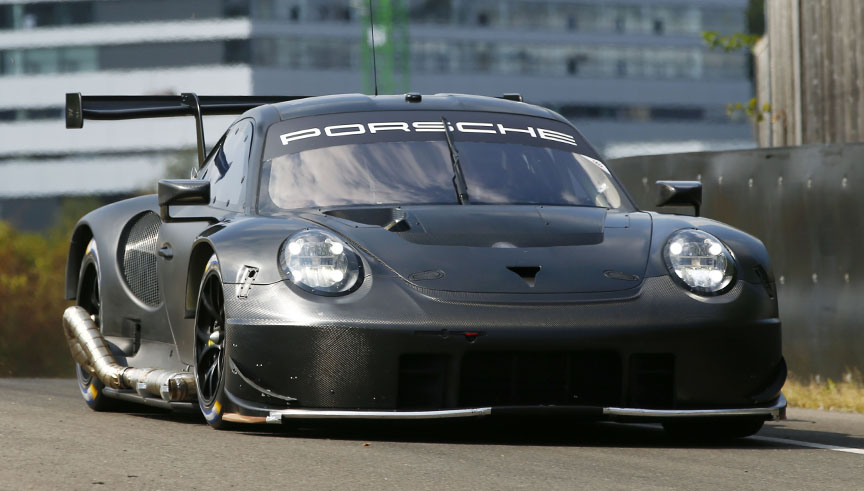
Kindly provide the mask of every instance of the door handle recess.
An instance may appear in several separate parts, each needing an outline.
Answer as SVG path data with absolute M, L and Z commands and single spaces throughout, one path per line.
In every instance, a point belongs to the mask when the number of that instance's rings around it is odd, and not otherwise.
M 172 259 L 174 254 L 172 249 L 170 243 L 166 243 L 158 250 L 157 254 L 162 257 L 168 260 Z

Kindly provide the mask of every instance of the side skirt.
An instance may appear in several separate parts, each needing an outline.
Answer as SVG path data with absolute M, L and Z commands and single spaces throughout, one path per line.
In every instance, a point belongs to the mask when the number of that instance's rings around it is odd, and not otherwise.
M 166 409 L 177 412 L 191 413 L 200 412 L 197 403 L 189 402 L 173 402 L 165 401 L 160 398 L 150 397 L 143 397 L 132 390 L 120 390 L 106 387 L 102 389 L 103 394 L 112 398 L 163 409 Z

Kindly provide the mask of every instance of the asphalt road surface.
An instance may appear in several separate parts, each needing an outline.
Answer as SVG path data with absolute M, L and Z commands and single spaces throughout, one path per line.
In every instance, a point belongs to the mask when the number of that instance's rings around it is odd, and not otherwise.
M 210 430 L 201 417 L 160 412 L 94 413 L 85 406 L 72 379 L 0 379 L 0 489 L 306 489 L 669 489 L 864 489 L 864 415 L 790 409 L 788 420 L 769 424 L 756 436 L 723 445 L 687 445 L 668 439 L 658 426 L 605 423 L 571 425 L 478 423 L 442 424 L 325 423 L 314 426 L 258 426 L 234 432 Z

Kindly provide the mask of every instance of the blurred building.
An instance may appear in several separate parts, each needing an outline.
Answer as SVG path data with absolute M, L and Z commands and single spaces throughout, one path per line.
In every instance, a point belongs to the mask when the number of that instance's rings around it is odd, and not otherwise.
M 192 91 L 202 94 L 319 94 L 368 91 L 369 67 L 364 45 L 368 35 L 366 0 L 0 0 L 0 196 L 13 197 L 84 193 L 114 193 L 149 187 L 163 173 L 167 162 L 192 168 L 194 157 L 177 151 L 194 147 L 193 122 L 184 118 L 119 122 L 88 122 L 82 130 L 63 129 L 63 93 L 108 94 L 156 94 Z M 376 24 L 391 15 L 385 9 L 401 9 L 410 24 L 398 40 L 407 56 L 393 64 L 399 87 L 425 93 L 462 92 L 492 95 L 520 91 L 528 102 L 546 105 L 569 117 L 608 156 L 753 146 L 752 130 L 746 120 L 730 121 L 725 112 L 725 104 L 751 98 L 748 54 L 706 50 L 701 39 L 702 31 L 746 32 L 746 0 L 377 0 Z M 205 121 L 208 140 L 214 143 L 230 118 L 216 118 Z

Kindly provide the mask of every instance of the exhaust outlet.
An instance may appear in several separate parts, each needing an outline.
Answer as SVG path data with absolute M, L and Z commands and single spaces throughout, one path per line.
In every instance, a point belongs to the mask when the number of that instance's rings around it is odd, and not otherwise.
M 193 400 L 196 395 L 196 388 L 193 374 L 186 372 L 175 372 L 158 369 L 145 369 L 121 366 L 115 359 L 106 341 L 86 310 L 78 306 L 71 306 L 64 311 L 63 320 L 64 331 L 73 359 L 83 368 L 107 386 L 116 389 L 134 389 L 143 397 L 154 396 L 170 402 Z

